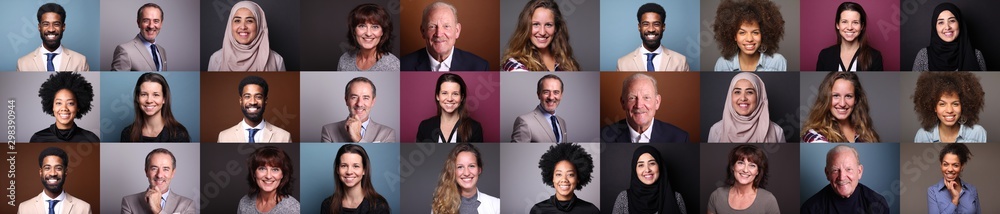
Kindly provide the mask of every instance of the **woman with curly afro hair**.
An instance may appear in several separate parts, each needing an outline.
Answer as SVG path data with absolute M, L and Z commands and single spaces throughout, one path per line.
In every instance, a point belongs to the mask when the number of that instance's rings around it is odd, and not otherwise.
M 530 213 L 534 214 L 547 213 L 599 213 L 599 209 L 591 203 L 576 197 L 574 191 L 582 189 L 585 186 L 592 180 L 592 174 L 594 170 L 594 165 L 592 156 L 588 153 L 579 145 L 575 144 L 564 143 L 551 146 L 547 152 L 542 155 L 538 166 L 541 170 L 542 179 L 545 184 L 555 188 L 555 195 L 543 201 L 537 203 L 531 208 Z
M 969 72 L 924 72 L 918 77 L 913 97 L 914 107 L 921 125 L 914 138 L 914 142 L 921 143 L 958 142 L 987 142 L 987 132 L 983 127 L 977 124 L 979 119 L 978 114 L 983 110 L 985 93 L 977 77 Z
M 42 109 L 44 113 L 51 115 L 55 117 L 55 123 L 44 129 L 37 132 L 31 137 L 29 142 L 100 142 L 99 137 L 92 132 L 79 127 L 75 123 L 74 119 L 80 119 L 92 109 L 92 102 L 94 99 L 94 88 L 80 73 L 60 72 L 50 75 L 48 79 L 41 85 L 38 96 L 41 98 Z
M 779 46 L 779 41 L 783 38 L 785 22 L 782 17 L 778 7 L 775 3 L 768 0 L 723 0 L 717 10 L 716 18 L 712 28 L 715 33 L 714 37 L 722 54 L 717 61 L 714 71 L 787 71 L 787 61 L 781 54 L 777 53 Z

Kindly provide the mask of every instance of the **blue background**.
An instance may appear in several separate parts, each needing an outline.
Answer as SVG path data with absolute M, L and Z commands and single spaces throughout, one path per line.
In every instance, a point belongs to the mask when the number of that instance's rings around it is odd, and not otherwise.
M 17 59 L 40 47 L 42 43 L 38 29 L 37 11 L 40 6 L 49 2 L 60 4 L 66 11 L 65 31 L 63 32 L 62 45 L 87 57 L 87 62 L 91 70 L 100 70 L 99 62 L 100 58 L 99 51 L 99 2 L 95 0 L 63 0 L 57 1 L 47 0 L 43 1 L 37 0 L 30 0 L 26 1 L 4 1 L 0 11 L 0 27 L 0 35 L 4 36 L 4 41 L 0 43 L 0 71 L 15 71 Z
M 890 213 L 900 213 L 899 176 L 899 143 L 873 143 L 871 144 L 849 144 L 857 150 L 864 168 L 860 183 L 881 194 L 886 200 L 890 207 Z M 831 149 L 840 144 L 834 143 L 824 144 L 803 144 L 800 148 L 800 203 L 804 203 L 810 197 L 830 183 L 823 172 L 826 165 L 826 153 Z
M 122 130 L 133 122 L 134 118 L 133 99 L 133 92 L 137 79 L 144 73 L 140 72 L 101 72 L 102 87 L 101 94 L 105 99 L 100 100 L 102 105 L 101 112 L 101 142 L 119 142 Z M 171 110 L 174 116 L 187 130 L 192 142 L 196 142 L 200 139 L 200 81 L 198 72 L 160 72 L 166 79 L 170 87 L 171 97 Z
M 648 2 L 656 3 L 664 7 L 666 12 L 665 27 L 661 44 L 668 49 L 678 52 L 685 56 L 691 71 L 700 71 L 700 54 L 701 48 L 699 40 L 700 33 L 699 29 L 700 5 L 698 0 L 662 1 L 606 1 L 601 1 L 600 24 L 601 28 L 600 65 L 601 71 L 617 71 L 617 59 L 640 47 L 641 43 L 636 15 L 640 6 Z
M 334 177 L 334 157 L 339 149 L 345 143 L 301 143 L 301 183 L 300 203 L 302 213 L 318 213 L 323 200 L 333 194 L 335 190 Z M 388 201 L 393 213 L 405 213 L 400 209 L 399 154 L 399 143 L 383 144 L 364 143 L 358 145 L 362 146 L 368 154 L 371 164 L 370 176 L 372 184 L 378 193 Z

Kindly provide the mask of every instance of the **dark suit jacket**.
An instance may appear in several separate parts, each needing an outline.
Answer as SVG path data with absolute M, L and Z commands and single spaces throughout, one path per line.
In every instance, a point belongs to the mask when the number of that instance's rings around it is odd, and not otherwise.
M 450 137 L 450 132 L 445 137 L 440 129 L 440 116 L 434 116 L 434 117 L 421 121 L 417 131 L 416 142 L 422 142 L 437 143 L 439 138 L 445 138 Z M 457 123 L 456 122 L 456 127 L 460 126 L 462 122 L 466 122 L 470 123 L 471 130 L 468 138 L 468 142 L 484 142 L 482 127 L 480 123 L 471 118 L 466 118 Z M 456 142 L 463 142 L 460 140 L 462 136 L 456 135 Z M 452 130 L 457 132 L 457 128 Z
M 823 49 L 820 53 L 817 60 L 816 71 L 837 71 L 840 67 L 841 60 L 840 55 L 840 45 L 835 45 L 830 47 Z M 881 54 L 878 50 L 871 48 L 871 64 L 867 70 L 868 71 L 883 71 L 883 60 Z M 860 71 L 861 66 L 859 62 L 858 68 Z M 851 65 L 843 65 L 847 67 Z M 856 58 L 858 53 L 855 53 Z
M 455 48 L 454 49 L 450 71 L 489 71 L 489 63 L 482 58 L 474 54 Z M 406 55 L 400 59 L 400 71 L 431 71 L 431 64 L 425 47 L 421 49 Z
M 687 132 L 671 124 L 654 119 L 652 128 L 653 128 L 650 140 L 651 143 L 678 143 L 689 142 L 689 136 Z M 613 143 L 617 142 L 622 143 L 628 143 L 632 142 L 628 126 L 625 119 L 604 127 L 601 131 L 601 143 Z

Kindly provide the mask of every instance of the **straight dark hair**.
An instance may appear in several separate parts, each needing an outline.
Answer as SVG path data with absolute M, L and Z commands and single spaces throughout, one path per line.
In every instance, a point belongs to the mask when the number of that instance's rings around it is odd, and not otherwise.
M 854 11 L 860 13 L 860 22 L 861 28 L 860 33 L 857 38 L 859 44 L 858 55 L 858 71 L 867 71 L 872 67 L 872 61 L 873 50 L 867 43 L 867 15 L 863 8 L 860 4 L 853 2 L 845 2 L 840 4 L 836 12 L 835 25 L 840 21 L 842 12 L 847 11 Z M 835 30 L 837 37 L 837 45 L 840 46 L 844 40 L 837 29 L 835 28 Z
M 161 115 L 164 126 L 163 130 L 167 132 L 167 136 L 172 139 L 177 139 L 182 133 L 180 132 L 182 125 L 173 117 L 171 109 L 171 97 L 170 88 L 167 82 L 163 76 L 157 73 L 148 72 L 141 75 L 136 82 L 133 98 L 134 120 L 131 127 L 130 139 L 121 139 L 130 142 L 140 142 L 142 139 L 142 131 L 147 119 L 141 108 L 141 104 L 139 98 L 141 92 L 140 87 L 143 83 L 150 82 L 160 84 L 164 101 L 159 114 Z
M 378 193 L 376 191 L 371 182 L 371 173 L 369 156 L 364 148 L 356 144 L 347 144 L 339 148 L 334 160 L 334 181 L 336 189 L 332 197 L 330 208 L 332 213 L 341 213 L 343 199 L 346 197 L 347 188 L 346 184 L 341 181 L 338 169 L 341 163 L 341 156 L 345 154 L 357 154 L 362 157 L 363 169 L 365 174 L 362 178 L 360 183 L 365 200 L 369 201 L 368 211 L 381 210 L 391 211 L 388 205 L 385 198 Z

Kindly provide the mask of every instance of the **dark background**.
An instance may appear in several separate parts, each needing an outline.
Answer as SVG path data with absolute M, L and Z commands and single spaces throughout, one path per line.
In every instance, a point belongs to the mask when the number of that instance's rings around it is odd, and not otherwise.
M 300 165 L 299 144 L 201 144 L 201 193 L 200 198 L 201 202 L 200 213 L 235 213 L 241 198 L 249 193 L 249 186 L 257 184 L 247 184 L 247 178 L 248 172 L 247 159 L 257 148 L 265 146 L 274 146 L 284 150 L 292 161 L 294 171 L 292 176 L 296 180 L 288 185 L 292 185 L 292 195 L 296 200 L 301 201 L 300 194 L 300 175 L 301 170 Z M 230 166 L 235 166 L 233 171 L 229 171 Z
M 69 160 L 65 169 L 65 182 L 63 188 L 66 193 L 88 203 L 92 211 L 100 212 L 100 152 L 99 143 L 18 143 L 15 150 L 8 150 L 12 152 L 17 152 L 17 154 L 10 154 L 6 156 L 16 156 L 16 163 L 9 169 L 17 171 L 14 179 L 8 178 L 3 182 L 4 196 L 4 204 L 0 208 L 0 213 L 16 213 L 19 207 L 5 205 L 10 199 L 5 196 L 16 190 L 14 203 L 17 205 L 42 193 L 44 188 L 39 177 L 39 166 L 38 157 L 43 150 L 49 147 L 57 147 L 63 149 L 67 154 Z M 6 190 L 9 185 L 6 180 L 16 183 L 13 190 Z M 8 161 L 4 161 L 5 165 L 10 164 Z
M 787 89 L 799 87 L 799 72 L 777 72 L 771 73 L 759 72 L 755 73 L 764 83 L 766 92 L 768 96 L 770 121 L 779 125 L 783 129 L 786 142 L 799 142 L 801 126 L 798 122 L 800 118 L 797 112 L 799 103 L 799 91 Z M 726 105 L 731 105 L 731 100 L 725 100 L 728 93 L 729 85 L 732 79 L 737 74 L 726 72 L 703 72 L 701 78 L 701 141 L 707 141 L 712 126 L 721 120 L 724 110 L 723 99 Z
M 288 131 L 291 137 L 291 142 L 299 142 L 300 124 L 300 117 L 299 74 L 290 72 L 201 72 L 201 118 L 202 137 L 200 142 L 218 142 L 218 133 L 236 125 L 244 118 L 240 105 L 239 86 L 240 81 L 247 76 L 254 75 L 264 78 L 269 86 L 268 98 L 264 113 L 264 121 Z
M 500 0 L 475 0 L 455 1 L 446 1 L 451 4 L 458 10 L 458 22 L 463 27 L 455 44 L 456 48 L 475 54 L 488 62 L 490 70 L 499 70 L 501 65 L 496 61 L 501 57 L 499 48 L 500 40 Z M 406 0 L 401 2 L 399 19 L 401 40 L 400 49 L 401 55 L 406 55 L 425 47 L 425 41 L 420 30 L 423 11 L 426 7 L 437 0 Z
M 950 2 L 958 6 L 961 11 L 967 29 L 960 29 L 960 33 L 969 33 L 969 38 L 972 42 L 973 47 L 982 52 L 988 70 L 998 70 L 1000 64 L 996 64 L 1000 59 L 1000 50 L 996 49 L 1000 46 L 1000 40 L 995 39 L 996 35 L 1000 34 L 1000 28 L 996 28 L 996 11 L 1000 10 L 1000 1 L 956 0 L 925 0 L 921 1 L 901 0 L 900 8 L 901 34 L 901 70 L 906 71 L 912 70 L 913 62 L 919 50 L 928 46 L 932 35 L 933 26 L 931 21 L 932 17 L 936 18 L 936 14 L 932 15 L 934 7 L 943 2 Z
M 282 56 L 287 71 L 300 71 L 299 63 L 300 57 L 300 45 L 299 41 L 300 25 L 300 17 L 295 15 L 300 13 L 300 4 L 298 0 L 253 0 L 263 9 L 268 26 L 270 48 Z M 201 70 L 206 71 L 212 54 L 221 49 L 224 36 L 223 32 L 230 33 L 230 29 L 225 29 L 227 25 L 230 11 L 237 0 L 205 0 L 200 3 L 201 11 Z
M 659 176 L 668 176 L 672 189 L 682 195 L 688 213 L 696 213 L 699 205 L 699 164 L 692 164 L 699 161 L 699 144 L 647 144 L 658 149 L 664 161 L 659 162 L 666 168 L 666 172 L 661 171 Z M 602 213 L 611 213 L 616 199 L 620 192 L 629 188 L 631 172 L 635 167 L 630 163 L 634 150 L 644 144 L 621 144 L 609 143 L 604 145 L 604 149 L 601 153 L 601 198 Z
M 301 41 L 308 41 L 307 48 L 301 48 L 301 70 L 311 70 L 336 71 L 340 56 L 351 48 L 346 36 L 349 29 L 348 22 L 349 12 L 360 4 L 369 3 L 376 3 L 383 7 L 389 15 L 393 25 L 392 54 L 400 59 L 400 4 L 399 0 L 306 0 L 302 1 L 301 22 L 304 26 L 316 26 L 302 29 Z
M 442 169 L 449 153 L 456 144 L 400 143 L 400 166 L 399 175 L 401 190 L 401 213 L 429 213 L 431 206 L 434 192 L 441 174 Z M 499 180 L 500 166 L 500 144 L 472 143 L 480 152 L 482 160 L 481 173 L 478 180 L 477 187 L 480 192 L 499 198 L 501 189 Z
M 762 188 L 772 193 L 777 201 L 781 213 L 798 213 L 799 209 L 799 150 L 800 144 L 755 144 L 766 153 L 768 160 L 768 183 Z M 700 164 L 702 169 L 700 174 L 703 181 L 700 185 L 700 213 L 707 213 L 707 207 L 711 194 L 719 187 L 725 186 L 725 181 L 728 169 L 728 157 L 730 150 L 741 144 L 731 144 L 727 143 L 717 144 L 701 144 L 701 155 Z M 763 171 L 759 171 L 757 176 L 763 176 Z

